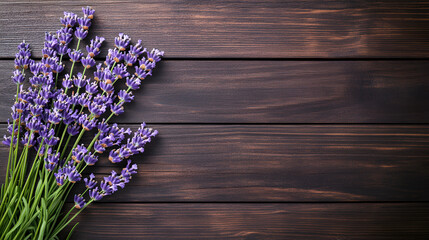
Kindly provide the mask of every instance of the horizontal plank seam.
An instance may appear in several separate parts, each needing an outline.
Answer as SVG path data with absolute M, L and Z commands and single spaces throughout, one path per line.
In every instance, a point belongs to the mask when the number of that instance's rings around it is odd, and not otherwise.
M 328 58 L 330 57 L 318 58 L 299 57 L 291 58 L 249 58 L 243 57 L 239 58 L 231 57 L 223 57 L 219 58 L 215 57 L 211 58 L 211 57 L 204 58 L 198 57 L 199 58 L 189 57 L 165 57 L 162 61 L 428 61 L 429 58 L 425 57 L 418 58 L 412 57 L 361 57 L 363 58 L 357 57 L 344 57 Z M 14 57 L 0 57 L 0 61 L 2 60 L 7 61 L 14 60 Z M 93 58 L 96 60 L 100 60 L 101 62 L 105 58 Z
M 137 201 L 133 202 L 117 201 L 104 201 L 102 202 L 97 202 L 94 204 L 416 204 L 429 203 L 429 201 Z M 67 201 L 67 203 L 74 203 L 71 201 Z
M 313 125 L 336 126 L 362 126 L 367 125 L 380 126 L 384 125 L 395 126 L 409 126 L 407 125 L 414 126 L 429 126 L 429 123 L 364 123 L 366 122 L 358 123 L 320 123 L 316 122 L 306 123 L 275 123 L 277 122 L 272 123 L 268 122 L 256 123 L 230 122 L 232 123 L 202 122 L 170 122 L 172 123 L 166 122 L 144 122 L 148 125 L 211 125 L 234 126 L 243 126 L 247 125 L 252 126 L 256 125 L 263 126 L 268 125 L 277 126 L 281 126 L 286 125 L 284 126 L 301 125 L 308 126 Z M 143 122 L 114 122 L 116 123 L 126 125 L 139 125 Z M 0 122 L 0 124 L 7 124 L 7 122 Z

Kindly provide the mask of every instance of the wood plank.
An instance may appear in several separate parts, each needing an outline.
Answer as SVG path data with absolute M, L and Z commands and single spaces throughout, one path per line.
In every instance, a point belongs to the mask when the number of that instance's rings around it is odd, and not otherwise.
M 139 173 L 126 188 L 104 200 L 115 202 L 193 202 L 197 201 L 230 202 L 260 202 L 306 201 L 310 202 L 329 201 L 429 201 L 429 176 L 427 172 L 429 165 L 429 126 L 361 125 L 356 126 L 338 125 L 293 125 L 279 126 L 257 125 L 165 125 L 149 124 L 160 131 L 159 137 L 147 147 L 147 152 L 132 159 L 140 165 Z M 120 166 L 112 165 L 106 158 L 102 158 L 96 166 L 88 169 L 97 173 L 99 180 L 113 169 L 120 170 Z M 0 173 L 5 174 L 4 160 L 0 169 Z M 0 153 L 5 156 L 7 149 L 2 147 Z
M 427 93 L 429 89 L 428 73 L 429 61 L 278 61 L 270 61 L 264 62 L 250 61 L 167 61 L 160 65 L 153 77 L 144 82 L 143 88 L 136 92 L 136 102 L 126 105 L 126 113 L 114 121 L 126 123 L 136 123 L 144 121 L 162 123 L 198 122 L 207 123 L 375 123 L 429 123 L 429 97 Z M 3 84 L 0 85 L 0 121 L 4 122 L 9 117 L 10 107 L 13 101 L 14 87 L 9 77 L 13 68 L 13 61 L 0 61 L 0 74 Z
M 429 235 L 429 204 L 423 204 L 96 204 L 86 209 L 78 219 L 80 223 L 73 235 L 72 239 L 92 239 L 196 239 L 427 239 Z
M 165 51 L 167 57 L 242 57 L 265 58 L 326 57 L 427 57 L 429 52 L 429 0 L 377 1 L 329 1 L 313 0 L 295 1 L 291 0 L 283 1 L 273 0 L 267 1 L 253 0 L 244 2 L 235 0 L 218 2 L 214 1 L 139 1 L 135 0 L 126 2 L 113 0 L 109 1 L 99 0 L 90 2 L 96 10 L 94 24 L 91 30 L 91 37 L 96 35 L 106 37 L 110 46 L 118 32 L 125 32 L 135 39 L 142 38 L 147 47 L 157 47 Z M 81 7 L 88 5 L 86 1 L 50 1 L 31 2 L 16 1 L 0 3 L 0 34 L 0 57 L 14 57 L 16 45 L 24 39 L 35 46 L 36 54 L 40 56 L 44 32 L 59 29 L 59 19 L 64 11 L 72 11 L 81 14 Z

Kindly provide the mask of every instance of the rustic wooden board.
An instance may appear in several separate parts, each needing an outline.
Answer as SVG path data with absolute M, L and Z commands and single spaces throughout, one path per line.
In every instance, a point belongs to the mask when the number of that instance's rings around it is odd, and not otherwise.
M 429 204 L 369 204 L 97 204 L 86 209 L 83 214 L 79 217 L 80 223 L 72 239 L 203 239 L 427 239 L 429 232 Z
M 114 120 L 126 123 L 136 123 L 144 121 L 162 123 L 195 122 L 210 123 L 429 123 L 429 94 L 429 82 L 426 78 L 429 74 L 429 61 L 263 61 L 165 61 L 155 72 L 154 76 L 145 81 L 142 89 L 136 92 L 136 102 L 127 105 L 125 114 Z M 15 87 L 9 77 L 13 69 L 13 61 L 0 61 L 0 74 L 1 78 L 0 93 L 0 121 L 4 123 L 9 116 Z
M 358 126 L 336 125 L 296 125 L 278 126 L 256 125 L 164 125 L 150 124 L 161 132 L 159 137 L 147 147 L 147 152 L 132 159 L 140 164 L 140 172 L 127 187 L 118 194 L 104 200 L 116 202 L 196 202 L 200 201 L 219 202 L 252 202 L 259 201 L 263 202 L 306 201 L 310 202 L 325 201 L 429 201 L 429 176 L 427 172 L 429 165 L 429 126 L 362 125 Z M 100 179 L 113 169 L 119 170 L 120 166 L 113 165 L 104 157 L 95 167 Z M 0 152 L 2 159 L 7 155 L 7 148 L 1 147 Z M 4 175 L 5 167 L 2 162 L 0 173 Z
M 202 1 L 126 1 L 107 1 L 99 0 L 90 2 L 96 10 L 94 24 L 91 30 L 91 37 L 96 35 L 106 37 L 110 46 L 116 34 L 123 31 L 135 39 L 142 38 L 147 47 L 157 47 L 166 51 L 168 57 L 241 57 L 262 58 L 329 57 L 427 57 L 429 52 L 429 1 L 413 0 L 391 1 L 387 0 L 375 1 L 334 1 L 306 0 L 302 1 L 286 0 L 278 1 L 274 0 L 266 1 L 255 0 L 245 1 Z M 32 2 L 16 1 L 0 3 L 0 31 L 2 35 L 0 41 L 0 57 L 13 57 L 18 43 L 24 39 L 34 45 L 38 56 L 40 56 L 44 32 L 59 29 L 59 19 L 64 11 L 80 12 L 81 7 L 87 5 L 88 1 L 49 1 Z
M 160 64 L 155 74 L 136 95 L 137 101 L 129 105 L 126 113 L 117 120 L 135 129 L 142 120 L 160 131 L 159 137 L 147 147 L 147 151 L 133 160 L 139 163 L 139 172 L 130 184 L 120 192 L 88 208 L 77 220 L 82 222 L 72 239 L 352 239 L 429 239 L 429 173 L 429 125 L 413 123 L 429 123 L 429 85 L 427 78 L 429 71 L 429 0 L 367 1 L 274 0 L 226 1 L 141 1 L 97 0 L 90 2 L 97 12 L 89 38 L 82 45 L 97 35 L 107 37 L 106 45 L 102 49 L 103 57 L 118 32 L 125 32 L 135 40 L 141 38 L 147 48 L 157 47 L 165 51 L 167 60 Z M 59 18 L 64 10 L 80 13 L 80 7 L 88 5 L 87 1 L 27 1 L 0 2 L 0 132 L 5 132 L 5 122 L 9 115 L 14 87 L 9 78 L 17 45 L 25 38 L 33 47 L 35 56 L 40 57 L 45 31 L 54 31 L 59 28 Z M 98 179 L 121 166 L 111 164 L 103 156 L 95 170 Z M 0 161 L 0 183 L 4 181 L 6 161 Z M 7 148 L 0 145 L 0 159 L 6 159 Z

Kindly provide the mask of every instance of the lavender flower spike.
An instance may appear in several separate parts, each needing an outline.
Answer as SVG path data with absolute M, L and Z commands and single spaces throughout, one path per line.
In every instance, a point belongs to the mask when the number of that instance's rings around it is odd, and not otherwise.
M 132 156 L 144 152 L 147 143 L 151 142 L 158 132 L 148 127 L 144 123 L 134 132 L 110 122 L 114 116 L 124 113 L 126 104 L 133 101 L 135 97 L 134 91 L 141 88 L 142 80 L 152 75 L 165 53 L 157 49 L 148 50 L 142 46 L 142 40 L 132 41 L 128 35 L 121 33 L 115 38 L 110 49 L 101 50 L 106 38 L 98 36 L 91 40 L 85 48 L 81 46 L 88 35 L 89 28 L 93 27 L 94 9 L 84 6 L 80 15 L 66 11 L 59 21 L 57 30 L 45 33 L 41 59 L 33 59 L 29 45 L 23 42 L 18 45 L 11 81 L 16 84 L 16 97 L 11 109 L 11 118 L 8 122 L 3 142 L 9 149 L 6 178 L 0 196 L 1 208 L 0 239 L 34 239 L 58 239 L 58 233 L 80 212 L 72 209 L 83 209 L 94 202 L 115 193 L 126 186 L 137 171 L 137 165 L 131 161 Z M 101 154 L 105 154 L 112 163 L 127 161 L 126 167 L 119 170 L 112 170 L 110 175 L 101 177 L 97 182 L 93 169 L 99 160 Z M 62 202 L 67 200 L 69 192 L 77 190 L 73 186 L 82 182 L 86 187 L 82 193 L 73 193 L 74 207 L 65 214 L 61 213 Z M 104 63 L 97 64 L 94 58 L 102 52 L 107 52 Z M 78 61 L 83 66 L 75 66 Z M 63 60 L 70 58 L 71 63 Z M 36 211 L 28 211 L 24 209 L 33 209 Z
M 75 208 L 80 209 L 84 207 L 85 205 L 85 199 L 79 194 L 77 194 L 74 196 Z

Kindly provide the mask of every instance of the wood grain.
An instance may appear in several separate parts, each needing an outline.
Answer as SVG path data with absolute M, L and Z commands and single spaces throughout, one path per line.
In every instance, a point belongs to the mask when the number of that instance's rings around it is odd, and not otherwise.
M 79 218 L 80 223 L 71 239 L 101 239 L 105 240 L 110 239 L 427 239 L 429 232 L 428 226 L 429 220 L 429 204 L 96 204 L 86 209 Z
M 252 61 L 165 61 L 155 72 L 154 76 L 145 81 L 142 88 L 136 92 L 136 102 L 126 105 L 126 113 L 114 120 L 125 123 L 153 122 L 162 123 L 345 123 L 429 123 L 429 94 L 429 82 L 426 78 L 429 74 L 429 61 L 268 61 L 264 62 Z M 0 121 L 5 122 L 9 114 L 15 88 L 10 78 L 13 67 L 13 61 L 0 61 L 0 74 L 1 78 L 0 93 Z
M 102 49 L 103 57 L 119 32 L 127 33 L 135 40 L 141 38 L 147 48 L 157 47 L 166 52 L 167 60 L 161 63 L 155 74 L 136 95 L 137 101 L 127 106 L 127 113 L 116 120 L 136 130 L 138 123 L 145 121 L 160 131 L 160 135 L 148 147 L 144 154 L 132 159 L 139 164 L 139 172 L 123 190 L 86 209 L 76 220 L 81 222 L 72 239 L 353 239 L 429 239 L 429 223 L 429 125 L 412 125 L 416 123 L 429 123 L 428 90 L 429 60 L 409 60 L 429 57 L 429 0 L 367 1 L 274 0 L 180 1 L 97 0 L 90 3 L 97 10 L 89 36 L 80 46 L 86 45 L 95 35 L 108 38 Z M 73 11 L 81 15 L 80 7 L 88 5 L 87 1 L 18 1 L 0 2 L 0 111 L 0 131 L 4 133 L 12 102 L 14 86 L 9 78 L 17 45 L 24 39 L 33 46 L 34 57 L 40 57 L 45 31 L 54 31 L 60 27 L 59 20 L 63 11 Z M 113 169 L 118 170 L 122 166 L 110 164 L 104 155 L 94 170 L 99 180 Z M 0 184 L 4 181 L 6 161 L 0 161 Z M 0 159 L 6 159 L 9 150 L 2 145 L 0 149 Z M 80 192 L 84 186 L 77 186 L 75 191 Z
M 258 125 L 164 125 L 149 124 L 160 131 L 159 137 L 147 147 L 144 154 L 132 159 L 139 164 L 139 173 L 125 189 L 104 200 L 111 202 L 197 202 L 201 201 L 218 202 L 265 202 L 304 201 L 308 202 L 329 201 L 429 201 L 429 176 L 427 172 L 429 165 L 429 126 L 361 125 L 357 126 L 337 125 L 294 125 L 280 126 Z M 105 156 L 90 171 L 96 170 L 99 180 L 113 170 L 120 170 L 122 166 L 112 165 Z M 0 154 L 6 156 L 7 148 L 1 147 Z M 4 174 L 5 163 L 1 164 L 0 174 Z M 132 129 L 138 128 L 134 125 Z
M 106 37 L 108 46 L 112 46 L 113 38 L 120 32 L 125 32 L 135 39 L 141 38 L 148 48 L 156 47 L 166 51 L 167 57 L 244 57 L 261 58 L 330 57 L 427 57 L 429 52 L 429 1 L 415 0 L 391 1 L 387 0 L 375 1 L 334 1 L 306 0 L 302 1 L 286 0 L 279 1 L 275 0 L 265 1 L 256 0 L 244 1 L 181 1 L 107 1 L 100 0 L 89 3 L 97 10 L 90 37 L 97 35 Z M 18 1 L 0 3 L 0 32 L 2 36 L 0 40 L 0 57 L 14 57 L 16 47 L 24 38 L 34 46 L 36 56 L 40 56 L 45 31 L 56 31 L 60 26 L 59 19 L 64 11 L 71 11 L 81 14 L 81 7 L 88 5 L 87 1 L 52 1 Z

